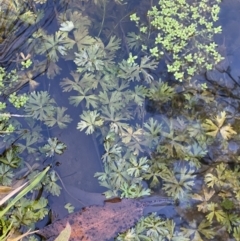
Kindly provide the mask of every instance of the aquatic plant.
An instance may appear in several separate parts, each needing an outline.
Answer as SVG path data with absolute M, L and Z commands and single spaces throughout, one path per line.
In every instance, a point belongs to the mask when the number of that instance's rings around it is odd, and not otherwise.
M 223 114 L 215 113 L 216 122 L 212 121 L 213 117 L 207 117 L 203 102 L 215 106 L 214 100 L 208 92 L 208 86 L 202 82 L 177 84 L 171 85 L 162 79 L 156 81 L 153 74 L 159 63 L 154 59 L 173 54 L 173 64 L 168 66 L 168 71 L 174 73 L 177 80 L 191 80 L 192 76 L 212 68 L 221 58 L 212 39 L 213 35 L 219 32 L 220 28 L 214 28 L 212 23 L 217 20 L 216 15 L 219 11 L 217 5 L 206 8 L 206 14 L 201 15 L 201 19 L 205 22 L 200 26 L 188 25 L 184 27 L 181 22 L 189 23 L 193 19 L 198 22 L 200 15 L 196 11 L 197 6 L 189 7 L 185 0 L 181 7 L 186 10 L 181 19 L 180 12 L 175 8 L 181 8 L 176 3 L 172 9 L 172 3 L 160 1 L 159 5 L 148 11 L 150 22 L 149 26 L 144 27 L 137 15 L 131 15 L 131 20 L 135 21 L 139 27 L 141 34 L 132 34 L 128 36 L 135 36 L 138 42 L 134 42 L 128 38 L 131 51 L 126 59 L 116 58 L 119 47 L 119 40 L 112 38 L 106 43 L 87 35 L 92 45 L 77 45 L 77 30 L 70 30 L 68 38 L 72 38 L 71 31 L 75 31 L 73 39 L 76 43 L 72 48 L 78 50 L 67 58 L 75 61 L 76 71 L 71 73 L 72 77 L 63 79 L 61 86 L 66 93 L 72 91 L 76 94 L 69 98 L 70 104 L 77 106 L 81 103 L 85 107 L 77 128 L 89 134 L 96 132 L 101 132 L 105 152 L 102 157 L 104 165 L 104 172 L 99 172 L 95 175 L 99 180 L 100 184 L 108 189 L 105 193 L 106 197 L 118 196 L 132 198 L 150 194 L 150 188 L 161 186 L 169 196 L 190 202 L 194 196 L 195 185 L 198 174 L 202 169 L 202 159 L 206 157 L 210 146 L 214 146 L 216 141 L 226 150 L 228 140 L 236 135 L 235 131 L 229 124 L 225 125 L 224 107 L 222 106 Z M 216 221 L 225 226 L 227 217 L 221 207 L 212 204 L 207 207 L 206 220 L 202 220 L 197 227 L 195 222 L 189 222 L 189 227 L 178 230 L 186 241 L 193 235 L 199 236 L 199 234 L 211 239 L 215 233 L 211 226 Z M 142 50 L 146 55 L 140 58 L 133 53 L 146 39 L 151 33 L 152 26 L 163 31 L 161 41 L 155 41 L 162 49 L 162 55 L 156 47 L 151 48 L 142 46 Z M 169 13 L 172 18 L 167 22 L 175 22 L 173 28 L 160 28 L 158 19 L 161 14 L 171 10 L 174 14 Z M 155 111 L 161 115 L 159 119 L 152 118 L 144 119 L 144 103 L 146 99 L 152 104 Z M 179 37 L 177 31 L 186 31 L 185 45 L 181 40 L 174 40 L 175 49 L 172 48 L 174 38 Z M 195 119 L 195 112 L 189 111 L 198 106 L 202 107 L 199 111 L 199 118 Z M 75 28 L 73 14 L 65 15 L 65 20 L 72 22 Z M 92 26 L 85 19 L 81 17 L 86 24 L 84 28 Z M 205 9 L 207 3 L 203 2 L 200 7 Z M 166 110 L 171 112 L 166 116 L 162 116 Z M 237 221 L 229 224 L 235 228 Z M 151 185 L 146 188 L 144 180 Z M 223 140 L 219 139 L 218 132 L 220 132 Z M 187 66 L 187 72 L 180 72 Z M 134 236 L 131 230 L 126 234 Z M 178 69 L 173 69 L 174 65 L 178 65 Z M 182 44 L 177 50 L 177 43 Z M 205 65 L 195 60 L 204 61 Z M 187 52 L 191 50 L 192 58 Z M 179 94 L 178 88 L 184 90 Z M 218 220 L 219 215 L 225 216 Z M 75 16 L 82 16 L 75 12 Z M 191 17 L 195 11 L 195 18 Z M 90 33 L 87 29 L 83 33 Z M 217 208 L 216 215 L 213 208 Z M 170 48 L 165 42 L 171 44 Z M 148 37 L 149 42 L 151 47 L 151 41 Z M 174 110 L 176 104 L 178 109 Z M 167 9 L 163 7 L 167 4 Z M 209 34 L 208 39 L 205 34 Z M 181 97 L 181 102 L 177 101 Z M 134 119 L 135 123 L 130 122 Z M 177 28 L 178 24 L 182 26 Z
M 7 55 L 1 62 L 0 73 L 0 92 L 1 96 L 0 109 L 1 154 L 0 155 L 0 172 L 1 198 L 6 195 L 5 192 L 15 192 L 16 187 L 21 184 L 21 178 L 30 179 L 28 186 L 15 197 L 1 204 L 0 213 L 1 218 L 0 227 L 0 240 L 5 240 L 11 236 L 14 230 L 24 226 L 29 227 L 47 215 L 49 210 L 47 206 L 48 201 L 45 197 L 35 196 L 44 185 L 45 191 L 55 195 L 60 195 L 61 188 L 56 183 L 58 179 L 54 174 L 54 171 L 47 174 L 49 167 L 41 173 L 36 161 L 43 155 L 39 151 L 39 144 L 44 142 L 40 133 L 42 130 L 36 123 L 32 122 L 33 118 L 38 118 L 43 119 L 45 114 L 50 112 L 45 111 L 40 107 L 46 103 L 47 95 L 41 94 L 34 96 L 31 100 L 27 93 L 22 93 L 21 88 L 28 83 L 33 88 L 37 87 L 37 82 L 33 79 L 34 69 L 32 61 L 29 54 L 25 56 L 21 50 L 14 61 L 13 58 L 15 49 L 20 48 L 22 44 L 15 35 L 19 34 L 19 28 L 23 22 L 27 25 L 35 23 L 40 19 L 36 20 L 37 15 L 33 15 L 24 1 L 3 1 L 1 4 L 1 22 L 3 17 L 5 21 L 2 26 L 6 27 L 6 31 L 9 31 L 5 41 L 1 42 L 3 47 L 2 57 L 4 57 L 4 51 L 9 52 L 10 60 Z M 56 109 L 57 115 L 55 122 L 62 127 L 64 121 L 72 121 L 69 117 L 62 120 L 61 114 L 64 109 Z M 5 64 L 13 61 L 12 67 L 4 68 Z M 24 114 L 22 110 L 28 106 L 29 115 Z M 48 116 L 48 121 L 50 125 L 54 125 L 53 120 Z M 62 149 L 57 146 L 53 150 L 58 152 Z M 39 101 L 39 105 L 33 101 L 34 97 Z M 8 46 L 9 41 L 16 46 Z M 29 192 L 35 193 L 29 196 Z M 26 29 L 22 28 L 23 34 Z M 55 117 L 53 112 L 52 119 Z
M 185 1 L 177 0 L 170 3 L 168 0 L 164 1 L 161 0 L 157 5 L 151 6 L 147 13 L 149 22 L 147 23 L 143 22 L 135 13 L 130 16 L 131 21 L 134 21 L 139 29 L 140 35 L 137 39 L 147 40 L 150 45 L 146 45 L 142 40 L 142 49 L 145 53 L 148 49 L 152 56 L 158 59 L 162 58 L 164 56 L 167 64 L 168 72 L 173 73 L 176 79 L 182 81 L 188 80 L 198 73 L 202 73 L 213 68 L 215 64 L 221 61 L 223 58 L 216 49 L 217 45 L 213 40 L 214 35 L 222 32 L 221 26 L 214 27 L 214 23 L 219 19 L 218 15 L 220 11 L 220 0 L 210 1 Z M 131 41 L 131 45 L 133 46 L 133 41 Z M 154 42 L 150 40 L 154 38 Z
M 122 234 L 118 235 L 117 240 L 123 241 L 128 240 L 172 240 L 187 241 L 191 240 L 183 235 L 185 234 L 179 232 L 174 229 L 176 225 L 173 220 L 165 219 L 158 216 L 156 212 L 146 217 L 141 218 L 136 225 L 136 226 L 130 229 L 126 232 Z

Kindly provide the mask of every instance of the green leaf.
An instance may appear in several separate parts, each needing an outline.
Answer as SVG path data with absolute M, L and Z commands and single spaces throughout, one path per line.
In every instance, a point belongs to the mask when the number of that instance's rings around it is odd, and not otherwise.
M 191 241 L 203 241 L 203 240 L 200 234 L 204 235 L 207 239 L 211 239 L 214 238 L 215 233 L 212 229 L 211 227 L 211 223 L 207 221 L 203 220 L 197 227 L 196 220 L 193 220 L 193 221 L 189 223 L 190 227 L 191 228 L 181 228 L 182 232 L 182 234 L 186 237 L 192 237 Z
M 148 73 L 150 69 L 151 70 L 152 70 L 156 69 L 158 61 L 157 63 L 155 60 L 151 60 L 151 58 L 146 56 L 145 55 L 142 59 L 141 57 L 141 61 L 140 65 L 139 65 L 135 63 L 128 63 L 127 60 L 123 60 L 119 65 L 120 69 L 118 74 L 118 78 L 119 77 L 126 79 L 130 81 L 139 81 L 143 78 L 147 83 L 151 83 L 153 80 L 154 79 L 153 76 Z
M 85 100 L 86 102 L 86 106 L 89 110 L 90 105 L 94 108 L 98 107 L 97 106 L 97 99 L 98 99 L 96 95 L 92 94 L 88 94 L 89 90 L 88 88 L 84 89 L 84 90 L 80 87 L 78 87 L 77 92 L 78 90 L 78 94 L 77 96 L 73 96 L 69 97 L 69 103 L 75 106 L 77 106 L 82 102 L 80 101 Z
M 143 179 L 146 180 L 150 180 L 150 187 L 153 188 L 157 187 L 159 186 L 161 181 L 160 182 L 161 178 L 161 171 L 159 170 L 154 169 L 154 167 L 150 166 L 150 168 L 146 171 L 147 172 L 143 174 Z
M 233 209 L 235 205 L 234 206 L 234 202 L 229 199 L 225 198 L 227 199 L 224 199 L 221 203 L 221 207 L 225 210 L 229 210 L 229 211 Z
M 119 39 L 115 36 L 111 36 L 108 43 L 105 47 L 105 50 L 108 55 L 109 58 L 111 59 L 115 57 L 116 50 L 117 51 L 120 47 L 120 41 L 121 43 L 120 39 Z
M 56 124 L 58 125 L 60 129 L 66 128 L 68 123 L 70 123 L 72 120 L 68 114 L 64 115 L 64 112 L 68 109 L 64 107 L 57 107 L 56 110 L 55 115 L 45 119 L 44 122 L 47 125 L 51 127 L 55 125 Z
M 68 213 L 73 213 L 74 211 L 74 207 L 71 203 L 67 203 L 64 207 L 66 210 L 67 208 Z
M 100 114 L 95 111 L 83 111 L 83 114 L 80 115 L 81 120 L 82 119 L 78 124 L 77 129 L 80 129 L 78 130 L 82 131 L 86 128 L 85 134 L 86 133 L 88 135 L 93 133 L 96 127 L 99 127 L 103 125 L 103 121 L 100 117 Z
M 141 157 L 138 161 L 136 156 L 132 155 L 131 155 L 129 159 L 129 160 L 131 167 L 127 169 L 127 173 L 131 176 L 138 177 L 142 177 L 142 173 L 146 172 L 149 168 L 149 160 L 145 157 Z
M 64 78 L 62 82 L 60 82 L 60 86 L 63 88 L 63 92 L 70 92 L 71 90 L 75 90 L 81 93 L 83 90 L 83 92 L 90 89 L 96 89 L 98 85 L 98 81 L 96 80 L 96 76 L 93 74 L 88 73 L 84 73 L 83 75 L 72 71 L 70 74 L 72 75 L 73 79 L 73 81 L 68 78 Z
M 207 220 L 210 222 L 212 222 L 214 217 L 216 217 L 217 221 L 219 222 L 223 222 L 226 218 L 226 213 L 222 211 L 224 210 L 219 209 L 219 208 L 218 204 L 212 202 L 207 205 L 207 208 L 209 212 L 210 213 L 206 215 Z
M 186 167 L 183 168 L 181 168 L 179 172 L 174 173 L 168 169 L 166 169 L 162 170 L 161 175 L 160 173 L 162 179 L 164 180 L 163 189 L 164 190 L 165 190 L 168 195 L 174 197 L 175 199 L 179 199 L 186 198 L 189 192 L 195 184 L 193 179 L 197 176 L 193 174 L 195 170 L 190 169 L 188 171 Z
M 144 133 L 144 130 L 141 128 L 136 127 L 136 130 L 133 129 L 133 127 L 127 127 L 129 128 L 124 128 L 120 134 L 123 144 L 124 142 L 128 147 L 129 151 L 131 151 L 134 155 L 138 155 L 140 153 L 138 152 L 143 152 L 142 146 L 143 148 L 146 144 L 146 141 Z
M 215 116 L 213 121 L 209 119 L 206 119 L 204 123 L 202 125 L 205 130 L 206 130 L 206 134 L 215 137 L 220 132 L 223 139 L 227 140 L 231 138 L 232 136 L 237 134 L 238 133 L 234 131 L 230 124 L 223 126 L 224 123 L 226 119 L 226 112 L 224 111 L 223 110 L 220 114 L 220 115 Z
M 42 197 L 40 199 L 36 200 L 31 200 L 23 197 L 15 204 L 15 208 L 12 213 L 10 220 L 12 220 L 14 224 L 16 226 L 21 224 L 29 226 L 33 223 L 34 223 L 42 219 L 48 214 L 47 203 L 48 203 L 47 199 L 46 199 Z
M 149 118 L 149 120 L 148 121 L 144 123 L 145 133 L 147 132 L 147 136 L 152 139 L 159 139 L 160 134 L 162 129 L 162 124 L 161 124 L 156 120 L 152 119 L 154 118 Z
M 185 160 L 189 161 L 189 162 L 192 167 L 196 166 L 194 167 L 200 168 L 201 164 L 199 160 L 204 157 L 207 153 L 207 149 L 206 145 L 200 146 L 198 143 L 194 142 L 193 144 L 187 147 L 186 146 L 185 153 Z
M 196 122 L 188 125 L 187 130 L 189 134 L 190 137 L 193 137 L 197 139 L 198 141 L 202 139 L 203 138 L 207 139 L 206 138 L 205 131 L 203 127 L 202 126 L 199 121 Z
M 32 206 L 32 207 L 34 210 L 38 210 L 39 208 L 39 210 L 46 207 L 48 203 L 48 200 L 45 198 L 41 197 L 39 200 L 35 201 L 34 202 Z
M 84 27 L 80 27 L 82 28 L 76 28 L 78 29 L 73 32 L 75 43 L 77 44 L 78 50 L 79 51 L 80 51 L 84 48 L 89 46 L 93 46 L 96 42 L 96 40 L 92 37 L 89 35 L 88 30 Z
M 91 23 L 91 22 L 88 17 L 88 16 L 84 14 L 84 17 L 83 14 L 81 11 L 72 11 L 72 9 L 70 8 L 66 10 L 68 11 L 64 11 L 64 13 L 60 13 L 58 18 L 61 23 L 67 19 L 68 21 L 72 21 L 76 29 L 78 29 L 82 30 L 82 28 L 87 29 L 90 27 Z
M 43 181 L 44 189 L 48 192 L 52 194 L 54 196 L 59 196 L 61 192 L 61 188 L 62 189 L 56 182 L 58 181 L 58 178 L 55 171 L 52 171 L 46 175 Z
M 125 114 L 129 114 L 126 111 L 123 113 L 119 111 L 113 110 L 115 109 L 110 106 L 108 107 L 103 106 L 105 107 L 102 107 L 102 118 L 105 122 L 109 122 L 110 124 L 115 126 L 115 129 L 117 133 L 122 133 L 124 130 L 125 129 L 129 128 L 129 124 L 125 122 L 130 121 L 128 120 L 132 118 L 130 117 Z
M 23 22 L 33 25 L 35 22 L 36 24 L 36 21 L 37 15 L 32 12 L 29 10 L 28 11 L 25 10 L 25 12 L 17 17 L 23 21 Z
M 129 165 L 128 163 L 121 161 L 115 161 L 111 163 L 110 162 L 109 168 L 107 171 L 108 175 L 109 173 L 109 178 L 112 185 L 115 189 L 119 189 L 121 187 L 119 186 L 125 185 L 126 182 L 130 181 L 131 177 L 128 175 L 127 170 L 127 169 Z M 106 173 L 106 170 L 105 171 Z
M 217 175 L 215 175 L 211 173 L 207 173 L 205 176 L 204 180 L 208 187 L 212 187 L 213 188 L 215 184 L 218 187 L 225 186 L 226 182 L 226 179 L 225 172 L 227 168 L 227 165 L 223 163 L 220 163 L 216 168 Z
M 155 60 L 151 60 L 151 57 L 143 56 L 145 57 L 141 58 L 140 69 L 140 73 L 142 74 L 143 78 L 147 83 L 151 83 L 154 79 L 152 75 L 149 74 L 149 70 L 155 70 L 157 68 L 158 62 Z
M 206 213 L 208 211 L 207 204 L 208 206 L 208 201 L 212 198 L 215 193 L 215 191 L 214 190 L 210 190 L 208 193 L 208 191 L 204 186 L 203 191 L 203 193 L 201 195 L 196 193 L 193 195 L 192 196 L 193 199 L 200 201 L 201 201 L 203 202 L 198 205 L 197 204 L 198 211 L 203 211 L 201 212 Z
M 140 86 L 138 85 L 134 87 L 134 91 L 131 91 L 131 96 L 133 99 L 133 100 L 137 105 L 142 106 L 143 106 L 144 102 L 145 102 L 145 98 L 147 95 L 147 91 L 146 87 L 145 87 L 141 85 Z
M 52 116 L 54 112 L 54 105 L 55 103 L 53 99 L 51 99 L 47 91 L 42 91 L 38 92 L 34 92 L 30 95 L 26 105 L 25 106 L 25 110 L 27 114 L 32 116 L 34 118 L 42 121 L 43 120 L 44 120 L 50 116 Z
M 11 170 L 10 166 L 4 164 L 0 164 L 0 185 L 6 186 L 10 186 L 12 181 L 12 179 L 14 175 L 12 171 Z
M 117 91 L 109 92 L 103 91 L 105 92 L 99 92 L 99 100 L 101 103 L 101 104 L 110 106 L 116 111 L 121 110 L 124 104 L 123 100 L 122 102 L 123 97 L 122 93 Z
M 177 156 L 183 158 L 185 154 L 185 148 L 184 143 L 186 139 L 185 135 L 183 133 L 184 129 L 183 131 L 181 127 L 181 134 L 180 136 L 176 130 L 175 131 L 174 125 L 176 125 L 176 122 L 172 119 L 166 119 L 165 122 L 167 124 L 168 128 L 168 131 L 169 132 L 161 130 L 163 131 L 161 133 L 163 137 L 165 137 L 163 142 L 158 146 L 158 151 L 161 153 L 165 153 L 167 156 L 169 158 Z
M 126 39 L 127 39 L 127 43 L 130 48 L 134 50 L 134 52 L 138 50 L 139 49 L 140 49 L 142 43 L 139 35 L 138 35 L 134 32 L 130 32 L 129 34 L 128 32 Z
M 46 156 L 53 157 L 55 153 L 59 154 L 59 155 L 63 153 L 63 152 L 66 148 L 66 145 L 65 144 L 61 142 L 55 137 L 56 138 L 49 138 L 48 140 L 48 144 L 44 145 L 45 146 L 41 149 L 46 153 Z
M 157 81 L 156 81 L 151 84 L 151 88 L 148 90 L 148 94 L 147 95 L 149 98 L 150 99 L 154 101 L 164 103 L 168 101 L 172 100 L 175 94 L 175 92 L 174 88 L 170 87 L 168 84 L 163 82 L 159 79 L 158 83 Z
M 73 90 L 77 90 L 80 86 L 81 88 L 81 79 L 82 75 L 78 73 L 71 71 L 70 73 L 73 78 L 73 81 L 68 78 L 63 78 L 63 82 L 62 80 L 60 83 L 61 88 L 62 86 L 63 92 L 69 92 Z
M 10 148 L 10 149 L 6 151 L 5 155 L 0 157 L 0 162 L 1 162 L 13 168 L 17 168 L 19 165 L 21 161 L 21 158 L 19 158 L 16 152 L 16 151 L 13 150 L 13 148 Z
M 38 240 L 35 236 L 31 235 L 32 236 L 28 236 L 26 241 L 38 241 Z
M 119 64 L 119 68 L 118 77 L 125 79 L 129 81 L 134 81 L 135 79 L 135 77 L 138 81 L 140 80 L 139 73 L 139 67 L 136 63 L 132 64 L 128 63 L 127 60 L 123 59 L 121 63 Z M 136 74 L 133 74 L 134 73 Z
M 47 62 L 48 67 L 47 70 L 47 76 L 49 79 L 53 79 L 56 75 L 60 74 L 61 69 L 56 63 L 51 60 Z
M 240 226 L 236 227 L 234 227 L 233 236 L 236 240 L 236 241 L 240 241 Z
M 145 188 L 143 187 L 139 184 L 132 184 L 130 185 L 125 182 L 120 186 L 120 190 L 122 191 L 121 198 L 137 198 L 141 197 L 148 196 L 151 194 L 151 190 L 149 188 Z
M 22 143 L 18 143 L 18 145 L 21 149 L 23 152 L 25 149 L 29 152 L 27 153 L 32 153 L 36 152 L 37 149 L 34 146 L 33 148 L 33 144 L 35 144 L 38 140 L 39 142 L 40 137 L 39 135 L 35 135 L 37 134 L 31 131 L 33 130 L 30 130 L 30 131 L 32 135 L 27 135 L 26 140 L 25 138 L 25 143 L 24 145 L 22 141 Z
M 105 153 L 102 157 L 103 162 L 107 162 L 109 163 L 113 160 L 114 160 L 115 157 L 121 157 L 121 155 L 122 147 L 117 144 L 112 145 L 108 142 L 105 142 L 104 145 Z
M 96 70 L 98 71 L 103 69 L 105 65 L 105 53 L 103 49 L 98 45 L 100 44 L 93 44 L 95 45 L 88 46 L 83 49 L 77 53 L 75 53 L 75 59 L 74 61 L 79 68 L 77 68 L 77 72 L 81 72 L 88 71 L 93 72 Z
M 72 41 L 67 37 L 68 33 L 66 32 L 57 31 L 55 34 L 56 35 L 44 35 L 42 36 L 43 40 L 37 51 L 39 54 L 43 54 L 47 53 L 48 58 L 49 57 L 51 61 L 56 62 L 57 62 L 59 58 L 58 55 L 58 51 L 61 55 L 65 55 L 66 54 L 66 50 L 72 48 L 74 43 L 73 41 Z
M 234 226 L 238 226 L 240 222 L 240 218 L 238 214 L 230 213 L 226 213 L 225 218 L 223 221 L 220 222 L 226 227 L 228 232 L 231 233 L 233 229 Z

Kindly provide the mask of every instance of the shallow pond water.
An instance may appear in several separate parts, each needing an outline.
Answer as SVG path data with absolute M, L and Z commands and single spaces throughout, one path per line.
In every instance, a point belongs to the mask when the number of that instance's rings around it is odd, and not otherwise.
M 64 1 L 57 2 L 49 0 L 42 4 L 34 4 L 29 8 L 40 18 L 40 9 L 43 17 L 36 24 L 28 25 L 22 23 L 21 13 L 17 12 L 18 18 L 9 20 L 9 38 L 3 30 L 0 45 L 0 65 L 9 71 L 17 67 L 21 81 L 8 87 L 2 94 L 4 100 L 15 90 L 20 94 L 29 93 L 30 102 L 20 114 L 28 116 L 27 121 L 21 120 L 16 125 L 19 129 L 11 136 L 2 137 L 6 147 L 17 144 L 22 148 L 21 155 L 30 167 L 36 162 L 41 166 L 50 165 L 60 178 L 57 182 L 62 188 L 60 196 L 48 196 L 50 208 L 62 219 L 67 213 L 63 206 L 70 201 L 78 210 L 85 206 L 101 204 L 104 198 L 100 193 L 104 193 L 109 198 L 117 195 L 123 198 L 136 198 L 152 194 L 180 200 L 180 204 L 152 210 L 165 217 L 173 219 L 176 224 L 174 235 L 180 234 L 186 238 L 181 240 L 198 240 L 196 232 L 207 240 L 230 240 L 237 237 L 240 217 L 230 218 L 231 214 L 237 213 L 238 190 L 239 140 L 239 116 L 240 71 L 238 61 L 240 53 L 240 21 L 239 17 L 240 1 L 222 1 L 219 21 L 213 24 L 222 26 L 222 33 L 215 35 L 211 41 L 211 35 L 204 34 L 204 41 L 193 48 L 198 39 L 197 32 L 189 37 L 195 39 L 189 44 L 191 52 L 196 53 L 201 44 L 218 43 L 216 49 L 225 59 L 213 64 L 214 69 L 202 71 L 202 66 L 198 66 L 198 72 L 190 79 L 179 82 L 168 70 L 168 66 L 175 57 L 165 48 L 154 50 L 160 30 L 152 26 L 148 12 L 159 1 L 123 1 L 119 0 L 111 1 L 104 0 Z M 57 147 L 39 148 L 47 144 L 48 138 L 55 138 L 67 146 L 62 155 L 56 154 Z M 33 62 L 29 70 L 23 69 L 20 65 L 29 53 Z M 195 64 L 191 61 L 188 67 L 186 63 L 182 67 L 184 71 Z M 226 209 L 225 202 L 235 205 L 232 209 Z M 236 175 L 236 179 L 226 178 L 223 173 L 226 169 L 226 176 Z M 15 109 L 8 103 L 9 112 L 16 113 Z M 9 4 L 11 17 L 16 9 Z M 204 221 L 203 226 L 197 230 L 195 220 L 198 224 Z M 27 3 L 21 11 L 28 9 Z M 206 58 L 211 58 L 211 50 Z M 209 1 L 211 7 L 215 1 Z M 200 229 L 209 228 L 209 232 Z M 46 217 L 44 225 L 49 221 Z M 21 171 L 22 165 L 16 171 Z

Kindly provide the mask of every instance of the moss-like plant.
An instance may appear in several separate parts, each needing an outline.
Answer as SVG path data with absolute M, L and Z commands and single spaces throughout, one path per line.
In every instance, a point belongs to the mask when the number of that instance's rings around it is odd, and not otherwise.
M 167 64 L 168 71 L 173 74 L 176 79 L 181 81 L 190 79 L 198 73 L 202 73 L 207 70 L 211 70 L 219 62 L 223 59 L 217 50 L 217 45 L 213 39 L 214 35 L 221 33 L 221 26 L 214 26 L 214 23 L 218 20 L 218 16 L 220 9 L 219 5 L 221 1 L 197 1 L 177 0 L 169 2 L 168 0 L 161 0 L 157 5 L 152 7 L 148 12 L 149 25 L 144 24 L 136 14 L 137 13 L 132 14 L 130 19 L 136 23 L 143 38 L 147 38 L 149 36 L 155 40 L 150 46 L 146 46 L 143 42 L 142 49 L 144 51 L 149 50 L 152 56 L 158 59 L 165 57 Z

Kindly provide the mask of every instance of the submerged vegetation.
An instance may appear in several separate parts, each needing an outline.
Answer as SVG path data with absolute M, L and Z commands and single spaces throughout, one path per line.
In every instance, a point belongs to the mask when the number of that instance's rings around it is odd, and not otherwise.
M 55 137 L 47 136 L 51 127 L 67 128 L 73 117 L 68 113 L 68 103 L 64 106 L 60 106 L 45 86 L 39 83 L 40 75 L 58 81 L 63 92 L 69 92 L 69 104 L 75 107 L 80 118 L 75 131 L 83 131 L 87 135 L 96 134 L 96 138 L 104 150 L 102 157 L 103 169 L 95 174 L 101 186 L 106 187 L 105 197 L 138 198 L 156 193 L 162 193 L 179 201 L 180 205 L 174 208 L 184 221 L 181 225 L 172 217 L 164 218 L 155 213 L 142 218 L 136 225 L 115 239 L 120 240 L 226 240 L 231 239 L 240 240 L 240 227 L 239 204 L 240 199 L 239 140 L 239 84 L 231 75 L 230 70 L 224 71 L 230 78 L 224 81 L 207 77 L 208 74 L 219 68 L 219 62 L 224 60 L 214 39 L 222 30 L 218 23 L 221 1 L 217 0 L 181 0 L 141 1 L 137 4 L 133 1 L 112 1 L 104 0 L 84 1 L 84 5 L 75 0 L 55 2 L 42 1 L 2 0 L 1 19 L 4 30 L 0 30 L 3 37 L 7 32 L 12 34 L 1 40 L 1 48 L 13 52 L 10 56 L 6 55 L 1 61 L 0 76 L 0 110 L 1 126 L 0 185 L 5 188 L 19 186 L 22 179 L 33 181 L 46 164 L 55 164 L 52 158 L 55 154 L 62 154 L 67 146 Z M 46 191 L 58 196 L 61 191 L 54 165 L 53 170 L 46 172 L 42 180 L 32 189 L 30 194 L 23 197 L 5 212 L 0 224 L 0 241 L 15 230 L 25 232 L 48 214 Z M 47 27 L 52 20 L 57 20 L 57 29 L 49 31 Z M 46 16 L 48 9 L 53 9 L 56 15 Z M 26 85 L 30 85 L 30 94 L 23 90 Z M 14 27 L 18 25 L 23 27 L 24 32 Z M 63 78 L 60 74 L 64 72 L 67 77 Z M 37 240 L 33 236 L 27 240 Z M 230 81 L 232 88 L 227 87 Z M 1 211 L 7 207 L 2 205 Z M 118 14 L 119 20 L 113 15 Z

